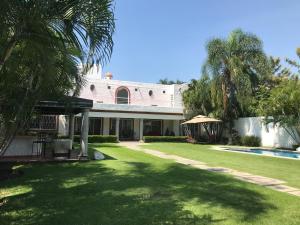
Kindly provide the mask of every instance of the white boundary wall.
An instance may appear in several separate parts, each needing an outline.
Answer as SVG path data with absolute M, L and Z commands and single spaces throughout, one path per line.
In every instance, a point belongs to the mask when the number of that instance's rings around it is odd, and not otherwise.
M 234 122 L 234 129 L 238 131 L 241 136 L 252 135 L 256 136 L 261 138 L 262 146 L 269 147 L 277 147 L 292 148 L 292 145 L 296 143 L 284 129 L 277 126 L 274 127 L 273 123 L 266 125 L 263 122 L 263 117 L 247 117 L 243 118 L 240 118 Z

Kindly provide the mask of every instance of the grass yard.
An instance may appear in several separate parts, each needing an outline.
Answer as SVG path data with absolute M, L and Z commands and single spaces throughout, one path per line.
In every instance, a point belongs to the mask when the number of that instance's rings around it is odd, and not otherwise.
M 254 155 L 230 152 L 220 151 L 212 149 L 212 145 L 196 145 L 185 143 L 151 143 L 151 144 L 143 146 L 144 148 L 148 148 L 161 151 L 170 154 L 178 155 L 180 156 L 205 162 L 212 166 L 220 166 L 235 169 L 241 171 L 269 177 L 279 179 L 287 182 L 287 184 L 291 186 L 300 188 L 300 177 L 299 173 L 300 169 L 300 160 L 285 159 L 265 156 Z
M 300 198 L 281 193 L 252 184 L 243 182 L 226 175 L 200 170 L 148 155 L 111 144 L 92 145 L 110 157 L 106 160 L 77 163 L 65 163 L 26 165 L 19 167 L 25 172 L 22 177 L 5 181 L 0 183 L 0 225 L 11 224 L 65 224 L 140 225 L 159 225 L 166 224 L 170 225 L 203 224 L 249 224 L 253 225 L 300 224 L 300 216 L 299 212 Z M 164 148 L 169 145 L 153 145 Z M 188 144 L 180 146 L 187 148 Z

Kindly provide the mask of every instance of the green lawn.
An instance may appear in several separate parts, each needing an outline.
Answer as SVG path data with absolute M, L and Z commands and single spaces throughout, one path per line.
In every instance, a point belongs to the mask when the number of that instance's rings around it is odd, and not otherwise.
M 220 166 L 234 169 L 259 175 L 265 176 L 282 180 L 287 182 L 288 185 L 300 188 L 300 160 L 286 159 L 264 156 L 248 154 L 229 152 L 214 150 L 212 145 L 197 145 L 185 143 L 150 143 L 152 144 L 143 146 L 144 148 L 148 148 L 158 150 L 169 154 L 173 154 L 192 159 L 198 160 L 207 163 L 212 166 Z
M 19 167 L 25 172 L 22 177 L 5 181 L 0 183 L 0 224 L 73 224 L 134 225 L 157 225 L 166 224 L 170 225 L 201 224 L 267 224 L 271 225 L 278 224 L 300 224 L 300 216 L 299 212 L 300 198 L 234 179 L 229 176 L 193 168 L 124 148 L 114 145 L 102 144 L 99 149 L 110 157 L 106 160 L 76 163 L 65 163 L 28 165 Z M 94 149 L 100 147 L 93 144 Z

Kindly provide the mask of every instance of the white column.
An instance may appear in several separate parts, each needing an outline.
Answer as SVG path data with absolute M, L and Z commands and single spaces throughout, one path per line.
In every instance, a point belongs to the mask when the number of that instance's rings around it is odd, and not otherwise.
M 103 135 L 109 135 L 110 123 L 110 118 L 103 118 Z
M 118 142 L 119 140 L 119 130 L 120 118 L 116 118 L 116 129 L 115 134 L 117 137 Z
M 82 114 L 81 134 L 80 147 L 80 157 L 86 157 L 88 156 L 87 151 L 88 153 L 88 140 L 89 122 L 89 110 L 87 109 L 85 109 Z
M 75 118 L 74 114 L 70 114 L 72 115 L 69 115 L 69 137 L 71 141 L 71 145 L 70 148 L 73 149 L 74 132 L 74 126 Z
M 173 123 L 173 129 L 175 136 L 179 136 L 180 130 L 179 132 L 180 128 L 180 122 L 178 120 L 174 120 Z
M 140 123 L 139 126 L 140 124 L 139 131 L 139 137 L 140 141 L 143 141 L 143 126 L 144 128 L 143 123 L 143 119 L 140 119 Z

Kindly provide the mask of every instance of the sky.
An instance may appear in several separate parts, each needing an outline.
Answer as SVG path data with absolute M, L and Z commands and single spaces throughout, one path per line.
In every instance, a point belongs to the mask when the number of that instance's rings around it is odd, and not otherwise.
M 187 82 L 192 79 L 198 79 L 201 75 L 201 68 L 206 58 L 205 44 L 212 38 L 217 37 L 226 38 L 231 31 L 237 28 L 256 34 L 263 42 L 266 54 L 278 57 L 296 59 L 296 48 L 300 46 L 300 0 L 174 0 L 115 0 L 115 7 L 116 29 L 114 36 L 114 47 L 111 59 L 103 68 L 103 72 L 113 72 L 114 79 L 143 82 L 156 82 L 160 79 L 167 78 L 172 80 L 179 79 Z

